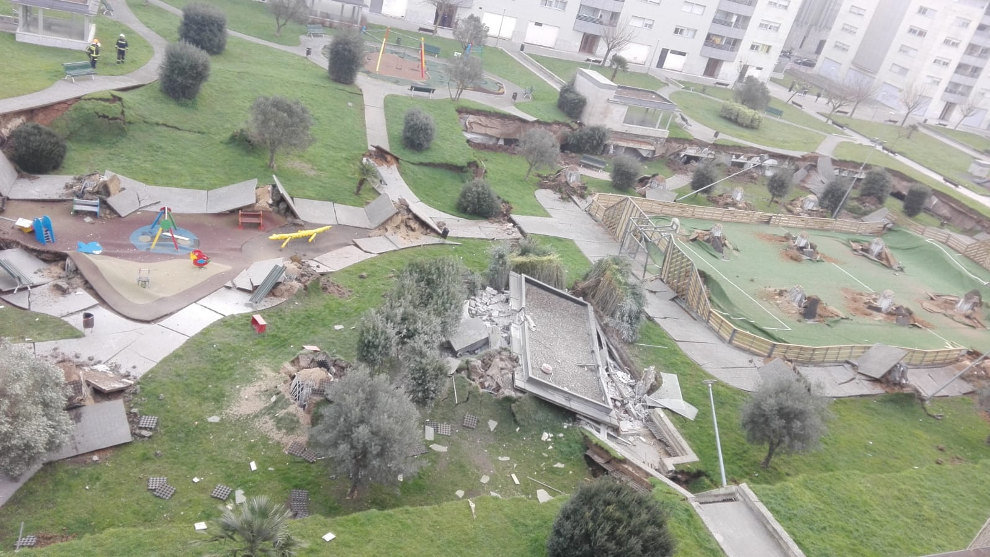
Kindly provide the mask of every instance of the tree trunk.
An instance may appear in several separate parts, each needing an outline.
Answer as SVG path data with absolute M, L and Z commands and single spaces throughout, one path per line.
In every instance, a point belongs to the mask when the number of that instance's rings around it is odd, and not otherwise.
M 611 75 L 610 80 L 614 82 L 616 77 L 619 70 L 619 69 L 617 66 L 613 68 L 613 71 Z
M 276 169 L 275 160 L 276 149 L 271 149 L 268 163 L 268 167 L 273 170 L 274 170 Z
M 533 166 L 534 165 L 530 164 L 524 179 L 528 179 L 531 173 Z
M 900 123 L 899 125 L 902 127 L 903 127 L 909 117 L 911 113 L 910 110 L 904 117 Z
M 361 192 L 366 180 L 365 178 L 360 178 L 357 184 L 357 187 L 355 191 L 355 195 L 360 195 Z
M 772 441 L 768 443 L 768 452 L 765 458 L 761 463 L 761 468 L 768 469 L 773 456 L 778 445 L 777 442 Z

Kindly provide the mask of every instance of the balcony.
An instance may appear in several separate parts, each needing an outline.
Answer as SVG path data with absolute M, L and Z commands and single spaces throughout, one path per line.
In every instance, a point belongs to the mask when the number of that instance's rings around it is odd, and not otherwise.
M 575 20 L 573 29 L 578 32 L 602 36 L 605 28 L 600 18 L 578 15 Z
M 738 45 L 726 44 L 719 44 L 712 41 L 706 41 L 700 49 L 700 55 L 706 57 L 726 61 L 734 61 L 738 52 Z
M 977 31 L 971 36 L 970 42 L 972 45 L 976 45 L 980 47 L 990 47 L 990 31 Z
M 949 87 L 954 83 L 963 86 L 967 86 L 971 88 L 975 86 L 980 76 L 973 76 L 955 73 L 950 77 L 950 82 Z
M 611 12 L 621 12 L 625 5 L 623 0 L 580 0 L 580 4 L 587 7 L 599 9 Z
M 713 19 L 709 31 L 711 33 L 716 34 L 735 39 L 743 39 L 746 32 L 746 27 L 749 22 L 732 22 L 727 20 Z
M 957 104 L 957 105 L 966 103 L 968 99 L 967 95 L 951 92 L 949 90 L 945 90 L 941 96 L 941 100 L 948 102 Z
M 965 64 L 982 69 L 987 66 L 990 55 L 983 57 L 972 55 L 965 54 L 960 57 L 960 63 Z
M 746 16 L 752 16 L 755 11 L 756 4 L 756 0 L 720 0 L 718 8 L 736 14 Z

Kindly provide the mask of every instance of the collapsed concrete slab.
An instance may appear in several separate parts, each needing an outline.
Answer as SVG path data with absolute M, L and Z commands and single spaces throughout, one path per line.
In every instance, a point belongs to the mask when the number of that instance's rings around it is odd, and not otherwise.
M 875 344 L 861 356 L 853 361 L 857 372 L 876 380 L 880 380 L 896 365 L 906 356 L 907 351 L 901 348 L 888 346 L 880 344 Z

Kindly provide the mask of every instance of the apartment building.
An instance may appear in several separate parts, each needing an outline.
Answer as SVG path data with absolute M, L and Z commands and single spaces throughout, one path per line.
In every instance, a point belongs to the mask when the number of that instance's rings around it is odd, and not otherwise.
M 709 77 L 730 82 L 750 74 L 767 81 L 779 55 L 802 0 L 370 0 L 370 11 L 401 18 L 424 25 L 453 26 L 459 18 L 477 14 L 488 27 L 490 36 L 525 45 L 533 45 L 600 58 L 606 53 L 611 37 L 627 32 L 632 32 L 631 42 L 619 51 L 630 63 Z
M 816 57 L 820 55 L 827 43 L 827 39 L 843 1 L 844 0 L 804 0 L 797 12 L 790 32 L 785 41 L 784 48 L 798 55 L 809 57 Z
M 843 0 L 820 56 L 816 70 L 819 74 L 839 82 L 852 83 L 871 82 L 876 89 L 876 98 L 902 118 L 912 105 L 911 116 L 920 119 L 940 120 L 955 125 L 962 119 L 962 125 L 988 127 L 987 108 L 990 104 L 990 72 L 984 71 L 990 60 L 990 3 L 986 0 Z

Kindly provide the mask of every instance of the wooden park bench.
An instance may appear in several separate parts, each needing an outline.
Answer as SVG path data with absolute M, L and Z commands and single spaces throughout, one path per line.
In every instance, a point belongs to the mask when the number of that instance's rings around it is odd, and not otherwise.
M 583 155 L 580 159 L 579 164 L 582 166 L 589 167 L 600 171 L 604 169 L 607 165 L 607 161 L 591 156 L 587 155 Z
M 441 48 L 430 44 L 425 44 L 423 48 L 426 54 L 431 55 L 438 58 L 441 51 Z
M 424 33 L 435 35 L 436 33 L 436 29 L 429 27 L 419 27 L 417 32 Z
M 263 213 L 260 211 L 250 211 L 238 210 L 238 228 L 243 229 L 243 224 L 258 224 L 258 229 L 263 231 Z
M 779 118 L 783 116 L 783 112 L 782 110 L 770 107 L 767 107 L 765 110 L 766 113 L 772 116 Z
M 81 62 L 71 62 L 62 64 L 65 72 L 65 78 L 69 78 L 74 84 L 75 77 L 78 77 L 87 75 L 91 76 L 91 79 L 95 79 L 95 70 L 88 61 L 83 61 Z
M 308 37 L 325 36 L 325 29 L 322 25 L 318 24 L 308 24 L 307 27 L 307 32 L 306 34 Z
M 430 95 L 430 98 L 432 98 L 432 94 L 435 92 L 435 88 L 430 87 L 426 86 L 414 85 L 410 85 L 409 90 L 413 93 L 419 92 L 422 93 L 426 93 Z
M 74 215 L 78 212 L 94 212 L 98 218 L 100 215 L 101 204 L 99 199 L 92 199 L 72 198 L 72 207 L 70 214 Z
M 791 103 L 792 104 L 797 107 L 803 109 L 803 105 L 802 105 L 796 101 L 792 100 Z
M 716 81 L 713 85 L 720 87 L 729 88 L 731 84 L 727 82 Z

